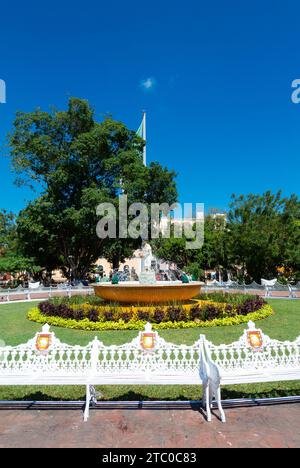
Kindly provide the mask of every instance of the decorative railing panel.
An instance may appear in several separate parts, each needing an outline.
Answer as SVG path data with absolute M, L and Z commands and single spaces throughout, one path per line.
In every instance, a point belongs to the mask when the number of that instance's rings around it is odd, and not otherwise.
M 238 341 L 228 345 L 225 344 L 217 346 L 210 342 L 206 342 L 210 353 L 211 360 L 222 370 L 228 371 L 255 370 L 273 368 L 300 368 L 300 338 L 292 342 L 288 341 L 282 342 L 272 339 L 263 333 L 260 329 L 256 329 L 253 323 L 249 321 L 248 330 L 245 330 L 243 335 Z M 254 334 L 256 340 L 261 339 L 260 346 L 250 346 L 249 337 Z
M 47 375 L 54 373 L 68 375 L 129 375 L 146 373 L 165 374 L 181 374 L 198 375 L 200 360 L 200 340 L 190 346 L 169 343 L 159 337 L 157 332 L 153 332 L 149 323 L 145 331 L 140 333 L 132 342 L 121 345 L 114 345 L 106 346 L 96 338 L 86 346 L 73 346 L 62 343 L 55 337 L 54 333 L 50 333 L 48 325 L 44 326 L 41 333 L 37 333 L 34 339 L 25 344 L 14 347 L 8 346 L 0 348 L 0 375 L 20 374 L 24 375 L 31 374 Z M 153 335 L 154 342 L 153 349 L 143 349 L 142 341 L 143 333 Z M 47 350 L 40 350 L 36 348 L 40 335 L 43 338 L 48 337 L 50 344 Z

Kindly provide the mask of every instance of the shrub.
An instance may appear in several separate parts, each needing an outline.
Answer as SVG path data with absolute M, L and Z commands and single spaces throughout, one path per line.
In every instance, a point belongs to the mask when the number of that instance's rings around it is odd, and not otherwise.
M 213 295 L 214 299 L 222 297 L 223 301 L 217 302 L 200 300 L 186 304 L 180 304 L 172 303 L 168 305 L 152 306 L 122 306 L 115 304 L 109 304 L 101 301 L 101 305 L 92 305 L 89 303 L 80 303 L 77 299 L 75 305 L 67 298 L 42 302 L 38 306 L 42 315 L 46 317 L 59 317 L 63 319 L 70 319 L 77 321 L 88 320 L 89 323 L 106 322 L 117 323 L 121 321 L 125 323 L 142 322 L 149 322 L 154 324 L 171 323 L 176 324 L 181 323 L 214 321 L 220 319 L 230 318 L 234 319 L 238 316 L 244 316 L 261 310 L 266 304 L 263 298 L 256 296 L 237 294 L 222 294 L 218 293 Z M 211 298 L 211 294 L 207 295 Z
M 114 310 L 105 310 L 104 313 L 104 319 L 107 321 L 113 321 L 114 316 L 113 311 Z
M 257 296 L 249 298 L 248 298 L 241 304 L 237 306 L 237 314 L 241 315 L 245 315 L 249 313 L 254 312 L 262 308 L 265 303 L 264 299 Z
M 177 308 L 171 308 L 168 312 L 167 314 L 168 318 L 171 322 L 175 322 L 180 320 L 180 310 Z
M 249 299 L 253 300 L 254 298 L 262 300 L 265 305 L 266 303 L 263 298 L 261 298 L 258 296 L 254 296 L 250 294 L 221 292 L 212 292 L 210 293 L 203 293 L 198 296 L 200 300 L 211 301 L 219 303 L 230 304 L 234 306 L 236 306 L 242 304 Z
M 162 309 L 158 308 L 156 308 L 153 315 L 153 319 L 155 323 L 160 323 L 164 321 L 166 313 L 165 315 L 165 313 Z
M 220 314 L 220 309 L 213 305 L 210 305 L 210 304 L 206 306 L 205 311 L 207 316 L 207 320 L 213 320 L 219 316 Z
M 132 318 L 132 313 L 128 311 L 124 311 L 122 315 L 122 320 L 126 323 L 128 323 Z
M 151 320 L 150 313 L 150 312 L 146 310 L 141 310 L 140 308 L 137 312 L 137 315 L 139 320 L 149 322 Z
M 185 321 L 187 321 L 189 318 L 189 314 L 181 307 L 173 307 L 175 306 L 171 307 L 166 311 L 166 319 L 172 322 Z
M 227 315 L 229 316 L 233 316 L 235 315 L 235 311 L 234 307 L 230 304 L 227 304 L 225 310 Z
M 58 315 L 59 310 L 58 309 L 55 305 L 50 303 L 49 301 L 44 301 L 46 302 L 41 302 L 38 306 L 40 310 L 44 315 L 49 316 L 54 316 Z
M 73 318 L 78 321 L 83 320 L 84 318 L 84 313 L 82 309 L 74 309 L 73 312 Z
M 88 314 L 88 319 L 92 322 L 98 322 L 99 316 L 99 312 L 95 309 L 91 309 Z
M 74 317 L 74 313 L 73 309 L 72 309 L 65 304 L 61 304 L 57 306 L 57 315 L 63 318 L 72 318 Z
M 29 320 L 43 324 L 48 323 L 49 325 L 82 330 L 93 330 L 97 331 L 106 330 L 140 330 L 144 329 L 146 321 L 136 320 L 130 320 L 128 323 L 111 321 L 103 322 L 91 322 L 86 318 L 83 320 L 79 321 L 72 319 L 65 319 L 53 316 L 45 317 L 38 308 L 34 308 L 29 311 L 27 316 Z M 172 322 L 170 321 L 153 324 L 153 328 L 158 330 L 165 329 L 209 327 L 238 325 L 241 324 L 246 323 L 251 320 L 255 322 L 270 317 L 274 312 L 270 305 L 264 305 L 259 311 L 251 313 L 245 316 L 243 315 L 237 315 L 233 317 L 218 318 L 210 321 L 208 320 L 186 321 Z
M 202 319 L 203 309 L 202 309 L 198 306 L 194 306 L 196 307 L 192 307 L 190 311 L 190 319 L 193 321 Z
M 103 303 L 103 299 L 95 295 L 89 295 L 85 296 L 75 295 L 70 298 L 56 298 L 62 301 L 66 299 L 70 305 L 77 305 L 88 304 L 94 306 L 102 305 Z

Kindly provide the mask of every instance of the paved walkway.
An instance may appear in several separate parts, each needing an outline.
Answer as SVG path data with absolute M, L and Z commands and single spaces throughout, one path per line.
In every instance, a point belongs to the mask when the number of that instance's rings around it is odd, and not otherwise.
M 81 412 L 74 410 L 47 410 L 43 411 L 33 410 L 0 410 L 0 448 L 7 447 L 76 447 L 133 448 L 137 447 L 154 448 L 164 447 L 177 448 L 214 447 L 260 447 L 264 448 L 273 447 L 300 447 L 300 404 L 295 404 L 287 405 L 226 409 L 227 423 L 223 424 L 214 417 L 212 423 L 207 423 L 199 411 L 187 410 L 92 410 L 88 423 L 83 423 Z

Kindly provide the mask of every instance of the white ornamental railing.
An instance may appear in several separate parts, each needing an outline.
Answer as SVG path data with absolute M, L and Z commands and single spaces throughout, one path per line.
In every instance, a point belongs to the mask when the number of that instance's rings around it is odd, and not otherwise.
M 48 325 L 43 326 L 43 330 L 25 344 L 14 346 L 7 346 L 0 348 L 0 385 L 68 385 L 83 384 L 87 386 L 87 399 L 85 420 L 88 416 L 88 411 L 91 395 L 96 395 L 90 385 L 103 384 L 202 384 L 201 374 L 202 338 L 191 345 L 177 345 L 166 341 L 153 331 L 150 324 L 146 324 L 145 331 L 139 332 L 138 336 L 129 343 L 118 345 L 106 345 L 96 338 L 86 346 L 70 345 L 61 342 L 50 329 Z
M 210 419 L 210 408 L 213 397 L 216 398 L 220 411 L 222 420 L 225 421 L 225 417 L 221 402 L 221 385 L 243 384 L 263 382 L 295 380 L 300 380 L 300 336 L 294 341 L 279 341 L 271 338 L 263 333 L 261 329 L 256 329 L 254 322 L 248 322 L 248 328 L 237 342 L 229 344 L 215 345 L 204 338 L 203 354 L 203 359 L 208 386 L 204 389 L 208 419 Z
M 249 322 L 248 327 L 238 341 L 227 345 L 215 345 L 206 339 L 203 334 L 193 345 L 178 345 L 166 341 L 148 324 L 131 342 L 119 345 L 106 345 L 96 338 L 85 346 L 69 345 L 61 342 L 50 329 L 49 325 L 44 325 L 41 331 L 25 344 L 0 347 L 0 385 L 86 385 L 86 402 L 84 420 L 88 420 L 90 403 L 97 401 L 94 385 L 117 384 L 157 384 L 161 385 L 172 384 L 203 384 L 203 404 L 206 408 L 208 421 L 212 418 L 210 409 L 213 397 L 216 398 L 222 421 L 226 421 L 221 402 L 221 384 L 234 384 L 263 382 L 285 380 L 300 380 L 300 335 L 294 342 L 273 340 L 255 327 L 254 322 Z
M 44 326 L 41 333 L 37 333 L 35 337 L 27 343 L 17 346 L 7 346 L 0 348 L 0 385 L 4 377 L 11 374 L 23 376 L 28 375 L 35 375 L 43 379 L 49 379 L 52 372 L 56 375 L 62 374 L 67 376 L 88 375 L 92 374 L 111 377 L 130 376 L 138 374 L 161 375 L 161 379 L 167 379 L 167 375 L 179 375 L 199 378 L 200 340 L 189 346 L 169 343 L 159 336 L 157 332 L 153 332 L 150 323 L 145 328 L 132 342 L 121 345 L 106 345 L 96 338 L 86 346 L 70 345 L 61 342 L 49 328 L 48 324 Z M 47 349 L 43 350 L 38 349 L 38 340 L 48 340 L 49 345 Z M 145 348 L 143 344 L 147 338 L 154 340 L 153 347 Z
M 249 284 L 245 284 L 232 281 L 224 282 L 219 282 L 215 281 L 214 283 L 203 285 L 201 289 L 203 293 L 204 292 L 218 291 L 229 292 L 239 292 L 245 294 L 255 294 L 267 297 L 284 297 L 292 299 L 300 299 L 300 282 L 295 285 L 288 284 L 284 285 L 278 282 L 272 285 L 263 284 L 259 284 L 255 282 Z
M 40 286 L 37 288 L 23 288 L 22 286 L 12 289 L 8 289 L 0 288 L 0 303 L 5 302 L 11 302 L 17 300 L 26 300 L 45 299 L 49 299 L 53 297 L 59 297 L 63 296 L 67 297 L 71 297 L 74 295 L 89 295 L 94 294 L 94 288 L 80 284 L 77 286 L 71 286 L 62 284 L 62 285 L 53 286 L 49 287 Z

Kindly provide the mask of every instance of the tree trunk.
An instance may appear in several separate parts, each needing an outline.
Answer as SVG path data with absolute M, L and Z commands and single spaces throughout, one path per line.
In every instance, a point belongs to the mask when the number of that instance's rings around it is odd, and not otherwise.
M 221 271 L 220 267 L 218 273 L 219 279 L 220 284 L 222 281 L 222 270 Z
M 115 255 L 113 258 L 112 264 L 113 268 L 113 270 L 118 270 L 119 268 L 120 261 L 119 259 L 119 255 Z

